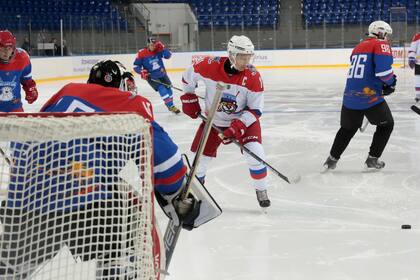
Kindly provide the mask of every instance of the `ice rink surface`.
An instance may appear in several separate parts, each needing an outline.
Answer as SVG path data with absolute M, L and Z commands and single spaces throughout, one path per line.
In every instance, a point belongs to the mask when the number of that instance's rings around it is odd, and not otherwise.
M 244 157 L 235 145 L 222 146 L 216 159 L 212 162 L 206 178 L 206 185 L 223 210 L 223 215 L 191 232 L 182 231 L 170 268 L 167 280 L 272 280 L 277 279 L 296 280 L 300 279 L 363 280 L 408 280 L 420 279 L 420 117 L 408 109 L 413 103 L 413 76 L 409 70 L 396 69 L 398 80 L 397 91 L 387 101 L 393 113 L 395 124 L 393 133 L 382 157 L 386 164 L 385 170 L 369 174 L 363 171 L 363 165 L 368 153 L 374 127 L 370 125 L 364 133 L 358 132 L 343 155 L 335 171 L 325 174 L 319 172 L 327 156 L 338 128 L 342 96 L 347 69 L 278 69 L 280 70 L 260 70 L 265 84 L 265 110 L 261 120 L 263 132 L 263 140 L 268 162 L 286 175 L 294 174 L 295 170 L 303 176 L 299 184 L 291 185 L 270 173 L 268 193 L 272 203 L 267 214 L 263 214 L 259 208 Z M 172 137 L 183 152 L 187 152 L 199 122 L 183 115 L 175 116 L 167 111 L 160 98 L 145 82 L 137 78 L 138 90 L 153 102 L 156 119 Z M 25 105 L 25 111 L 37 111 L 44 101 L 68 81 L 39 84 L 40 99 L 32 106 Z M 181 72 L 169 73 L 174 85 L 181 86 Z M 166 218 L 158 209 L 158 217 L 162 233 L 166 226 Z M 412 230 L 401 230 L 401 224 L 412 224 Z M 178 92 L 174 92 L 176 105 L 180 105 Z

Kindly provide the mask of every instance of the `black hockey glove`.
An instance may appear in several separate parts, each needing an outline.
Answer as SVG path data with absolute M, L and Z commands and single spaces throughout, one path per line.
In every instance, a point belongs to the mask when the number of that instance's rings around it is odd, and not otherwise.
M 187 230 L 192 231 L 190 230 L 194 229 L 194 225 L 195 219 L 199 216 L 200 212 L 201 201 L 197 201 L 190 193 L 189 197 L 182 201 L 178 198 L 175 202 L 175 208 L 177 212 L 179 219 L 183 222 L 182 227 Z
M 386 96 L 392 94 L 395 90 L 397 79 L 395 73 L 394 76 L 394 81 L 391 85 L 383 84 L 382 89 L 382 95 Z
M 193 230 L 194 226 L 195 219 L 199 216 L 200 212 L 201 201 L 197 201 L 193 195 L 189 194 L 187 198 L 183 200 L 180 199 L 180 191 L 176 192 L 178 193 L 167 195 L 168 194 L 163 195 L 158 192 L 155 192 L 156 199 L 164 212 L 174 223 L 177 227 L 182 221 L 182 227 L 187 230 Z

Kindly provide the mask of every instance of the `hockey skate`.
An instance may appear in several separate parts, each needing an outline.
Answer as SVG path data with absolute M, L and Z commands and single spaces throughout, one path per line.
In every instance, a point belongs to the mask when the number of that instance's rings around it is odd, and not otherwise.
M 365 170 L 379 170 L 383 168 L 384 168 L 385 164 L 384 162 L 379 160 L 377 157 L 373 157 L 369 155 L 365 162 Z
M 330 154 L 329 157 L 328 157 L 323 165 L 324 170 L 323 168 L 322 174 L 323 173 L 329 171 L 327 170 L 331 170 L 335 169 L 337 164 L 338 160 L 333 157 Z
M 264 208 L 263 209 L 268 207 L 272 204 L 271 203 L 269 199 L 267 194 L 267 190 L 261 190 L 263 191 L 257 190 L 256 191 L 257 199 L 259 203 L 260 207 Z
M 176 114 L 180 114 L 181 112 L 177 107 L 173 105 L 174 106 L 168 107 L 168 110 Z

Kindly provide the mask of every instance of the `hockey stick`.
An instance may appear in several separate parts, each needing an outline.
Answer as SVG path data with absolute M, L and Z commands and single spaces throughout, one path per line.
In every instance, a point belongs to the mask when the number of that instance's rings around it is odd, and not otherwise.
M 413 111 L 419 115 L 420 115 L 420 108 L 415 105 L 413 105 L 410 107 L 412 111 Z
M 183 92 L 183 90 L 177 87 L 172 85 L 173 84 L 167 84 L 162 82 L 158 80 L 156 80 L 151 78 L 150 80 L 153 82 L 157 83 L 166 87 L 175 89 L 179 91 Z
M 361 132 L 363 133 L 366 129 L 369 123 L 368 119 L 366 118 L 365 117 L 364 122 L 360 128 L 359 127 L 360 132 Z
M 216 88 L 216 93 L 214 97 L 213 102 L 210 109 L 208 113 L 208 119 L 202 133 L 199 144 L 198 149 L 195 155 L 192 166 L 185 185 L 181 192 L 180 196 L 181 200 L 185 199 L 189 195 L 192 180 L 195 176 L 196 170 L 200 159 L 204 150 L 212 125 L 214 116 L 222 96 L 222 91 L 225 85 L 221 83 L 217 83 Z M 165 232 L 163 240 L 164 242 L 166 257 L 166 265 L 165 269 L 167 273 L 174 251 L 175 247 L 181 231 L 182 227 L 182 222 L 181 220 L 178 226 L 174 225 L 172 218 L 169 222 Z
M 167 84 L 154 79 L 149 79 L 153 82 L 157 83 L 166 87 L 175 89 L 176 90 L 181 92 L 185 92 L 182 89 L 172 85 L 173 84 Z M 203 97 L 198 95 L 197 94 L 198 98 L 203 99 L 205 98 Z
M 296 176 L 297 177 L 291 178 L 287 177 L 261 158 L 246 147 L 240 143 L 235 139 L 230 139 L 230 140 L 247 153 L 260 163 L 265 165 L 274 173 L 289 184 L 299 182 L 301 178 L 300 175 Z M 218 127 L 213 125 L 212 127 L 219 133 L 223 133 L 223 131 Z M 198 114 L 200 118 L 207 123 L 207 118 L 201 114 Z

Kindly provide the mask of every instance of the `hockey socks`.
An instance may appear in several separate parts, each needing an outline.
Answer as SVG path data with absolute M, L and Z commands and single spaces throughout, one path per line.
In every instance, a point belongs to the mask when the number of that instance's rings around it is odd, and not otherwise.
M 173 99 L 173 94 L 171 89 L 166 87 L 162 85 L 161 84 L 158 88 L 158 91 L 161 97 L 165 103 L 165 105 L 169 108 L 173 107 L 174 106 Z

